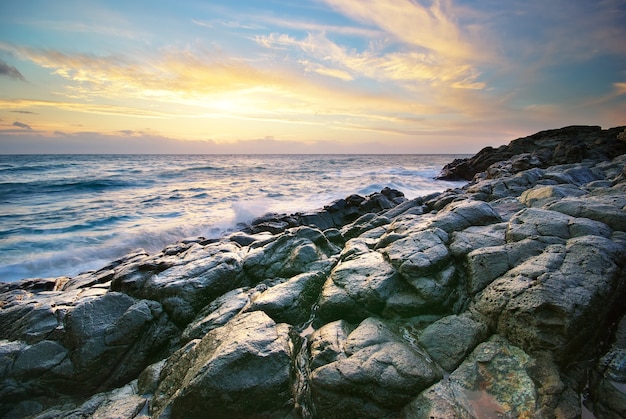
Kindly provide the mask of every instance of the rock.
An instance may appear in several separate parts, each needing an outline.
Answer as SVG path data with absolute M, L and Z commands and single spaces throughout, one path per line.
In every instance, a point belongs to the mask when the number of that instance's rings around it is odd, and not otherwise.
M 497 223 L 487 226 L 471 226 L 461 231 L 452 233 L 449 248 L 450 254 L 454 257 L 461 257 L 466 255 L 473 250 L 486 247 L 503 245 L 505 242 L 505 231 L 508 223 Z
M 504 244 L 500 246 L 484 247 L 477 249 L 469 253 L 466 258 L 467 280 L 467 288 L 470 295 L 474 295 L 481 291 L 494 280 L 502 275 L 521 262 L 539 254 L 545 249 L 548 244 L 541 240 L 534 240 L 528 239 L 517 242 Z
M 243 263 L 238 246 L 232 242 L 210 244 L 206 246 L 194 245 L 183 254 L 182 259 L 179 263 L 157 274 L 152 275 L 137 289 L 121 289 L 139 298 L 143 298 L 162 302 L 165 309 L 170 317 L 180 326 L 184 326 L 191 321 L 200 310 L 206 305 L 222 294 L 241 285 L 241 274 Z M 111 289 L 118 289 L 114 282 Z
M 195 339 L 200 339 L 210 331 L 216 328 L 224 325 L 242 311 L 250 302 L 250 296 L 252 292 L 246 288 L 238 288 L 224 294 L 212 302 L 202 310 L 199 314 L 185 329 L 182 334 L 182 339 L 186 342 Z
M 613 230 L 626 231 L 626 211 L 623 209 L 626 205 L 623 196 L 618 198 L 589 198 L 585 200 L 575 199 L 563 199 L 546 206 L 547 209 L 576 217 L 583 217 L 602 222 L 612 228 Z
M 529 162 L 534 158 L 539 161 L 542 167 L 565 163 L 576 163 L 585 159 L 606 160 L 622 154 L 626 153 L 626 144 L 617 139 L 617 134 L 624 130 L 624 126 L 604 130 L 596 126 L 571 126 L 564 128 L 539 132 L 530 136 L 512 141 L 509 145 L 496 148 L 486 147 L 474 156 L 466 159 L 457 159 L 445 166 L 437 178 L 443 180 L 470 180 L 478 173 L 484 171 L 493 164 L 527 152 L 527 158 Z M 526 164 L 518 164 L 513 170 L 517 168 L 525 170 Z
M 165 414 L 173 418 L 184 417 L 203 417 L 210 411 L 212 417 L 276 416 L 288 413 L 292 407 L 289 381 L 292 358 L 292 345 L 289 326 L 276 323 L 263 312 L 257 311 L 239 315 L 224 326 L 211 331 L 199 341 L 193 341 L 168 360 L 162 370 L 160 383 L 153 397 L 150 413 L 154 418 Z
M 391 296 L 398 293 L 409 293 L 408 285 L 402 282 L 393 267 L 386 261 L 381 253 L 374 251 L 369 251 L 339 263 L 331 272 L 323 287 L 318 305 L 317 316 L 317 321 L 329 322 L 340 319 L 344 319 L 350 322 L 357 323 L 373 314 L 379 315 L 383 313 Z
M 471 226 L 477 226 L 493 224 L 501 221 L 500 217 L 488 203 L 480 201 L 465 200 L 454 202 L 448 205 L 433 218 L 429 223 L 430 228 L 436 227 L 441 229 L 448 233 L 459 231 Z
M 590 391 L 591 408 L 597 417 L 610 418 L 620 418 L 626 416 L 626 317 L 622 317 L 617 327 L 613 343 L 609 349 L 600 359 L 597 365 L 592 372 Z
M 323 365 L 331 363 L 347 357 L 344 347 L 344 343 L 347 339 L 348 335 L 354 330 L 354 326 L 352 326 L 344 320 L 339 320 L 326 324 L 311 334 L 309 345 L 310 358 L 309 367 L 313 370 Z
M 475 347 L 479 343 L 485 340 L 488 334 L 488 329 L 486 325 L 473 319 L 468 316 L 461 316 L 453 315 L 442 318 L 429 326 L 420 334 L 418 339 L 419 345 L 426 350 L 433 360 L 437 362 L 443 369 L 450 372 L 454 370 Z
M 573 185 L 551 185 L 547 186 L 539 186 L 526 190 L 520 197 L 521 202 L 530 207 L 541 207 L 549 203 L 560 200 L 562 198 L 568 196 L 575 197 L 579 197 L 586 194 L 586 192 Z
M 448 307 L 450 302 L 448 299 L 452 293 L 455 282 L 456 269 L 451 264 L 450 256 L 444 240 L 447 240 L 447 234 L 442 230 L 436 228 L 417 232 L 406 237 L 395 241 L 381 251 L 398 272 L 403 280 L 409 283 L 419 298 L 411 304 L 414 308 L 411 314 L 419 314 L 426 311 L 433 312 L 439 312 Z
M 32 279 L 0 285 L 0 416 L 11 417 L 235 417 L 552 417 L 575 418 L 585 414 L 580 399 L 599 417 L 624 417 L 626 323 L 623 303 L 626 292 L 626 155 L 614 146 L 621 129 L 602 130 L 598 127 L 569 127 L 528 136 L 496 149 L 487 149 L 458 167 L 471 173 L 470 163 L 486 166 L 467 186 L 406 201 L 401 193 L 387 188 L 366 197 L 353 195 L 313 212 L 284 215 L 270 214 L 221 239 L 187 238 L 151 256 L 141 249 L 98 270 L 68 278 Z
M 89 417 L 96 419 L 103 419 L 115 417 L 120 418 L 135 418 L 142 410 L 147 402 L 146 398 L 137 395 L 136 383 L 134 383 L 115 390 L 107 394 L 107 400 L 100 404 L 94 413 Z
M 549 350 L 558 362 L 563 362 L 578 357 L 586 351 L 593 350 L 593 341 L 601 331 L 594 325 L 605 320 L 612 307 L 610 295 L 619 295 L 621 285 L 620 278 L 620 269 L 616 263 L 623 260 L 624 249 L 606 238 L 595 236 L 585 236 L 569 239 L 566 243 L 548 246 L 540 255 L 528 259 L 488 285 L 472 308 L 490 319 L 498 332 L 526 351 Z
M 311 373 L 311 393 L 319 417 L 351 417 L 374 418 L 391 416 L 413 397 L 441 377 L 434 365 L 428 358 L 397 337 L 380 321 L 370 318 L 362 322 L 348 337 L 345 344 L 347 358 L 342 358 L 314 369 Z
M 506 237 L 507 241 L 512 242 L 516 242 L 522 240 L 543 237 L 545 242 L 547 237 L 557 239 L 567 239 L 571 237 L 581 236 L 590 234 L 594 235 L 598 235 L 606 237 L 610 236 L 610 231 L 605 224 L 594 222 L 590 220 L 574 218 L 557 211 L 532 208 L 528 208 L 521 211 L 512 217 L 507 226 Z
M 13 363 L 12 370 L 12 374 L 19 379 L 27 380 L 35 378 L 49 371 L 56 367 L 64 361 L 68 354 L 69 350 L 56 341 L 44 340 L 21 349 Z
M 403 411 L 403 417 L 424 418 L 422 417 L 439 418 L 455 417 L 466 418 L 497 417 L 531 417 L 535 411 L 537 403 L 537 389 L 529 372 L 533 365 L 533 359 L 523 351 L 496 336 L 488 341 L 480 344 L 466 361 L 445 380 L 437 383 L 408 404 Z
M 397 190 L 386 187 L 380 192 L 374 193 L 365 197 L 358 195 L 351 195 L 344 199 L 338 200 L 320 210 L 307 213 L 299 213 L 287 215 L 273 214 L 268 214 L 252 221 L 243 231 L 249 233 L 270 232 L 275 235 L 288 229 L 299 226 L 312 226 L 323 230 L 343 226 L 354 221 L 361 216 L 370 213 L 377 213 L 393 208 L 397 205 L 405 202 L 404 194 Z
M 340 249 L 330 242 L 320 230 L 307 227 L 300 227 L 287 231 L 275 237 L 273 241 L 259 245 L 253 244 L 244 259 L 243 266 L 247 275 L 256 281 L 260 281 L 267 278 L 278 277 L 288 278 L 310 270 L 323 269 L 330 263 L 329 257 L 339 253 Z
M 311 307 L 316 302 L 327 276 L 327 271 L 315 271 L 297 275 L 285 282 L 274 286 L 263 292 L 253 300 L 246 311 L 255 311 L 259 310 L 264 312 L 278 322 L 285 322 L 294 325 L 302 325 L 310 319 L 311 315 Z

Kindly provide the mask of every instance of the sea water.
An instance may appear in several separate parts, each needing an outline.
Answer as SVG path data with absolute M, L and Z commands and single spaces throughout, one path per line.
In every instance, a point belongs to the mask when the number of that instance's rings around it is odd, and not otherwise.
M 454 182 L 437 181 L 433 179 L 445 164 L 461 156 L 453 155 L 0 155 L 0 281 L 14 281 L 22 278 L 68 276 L 95 269 L 138 248 L 142 248 L 151 253 L 184 238 L 199 237 L 214 238 L 233 230 L 237 225 L 269 212 L 286 213 L 314 210 L 351 194 L 368 195 L 389 186 L 404 192 L 409 199 L 461 185 Z

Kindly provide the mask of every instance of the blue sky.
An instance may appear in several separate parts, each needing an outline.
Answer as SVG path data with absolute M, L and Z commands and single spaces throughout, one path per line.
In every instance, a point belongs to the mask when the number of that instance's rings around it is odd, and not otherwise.
M 272 1 L 25 1 L 0 3 L 0 153 L 89 152 L 320 153 L 472 153 L 487 145 L 498 145 L 539 130 L 575 124 L 601 125 L 606 128 L 626 123 L 626 0 L 576 1 L 555 0 L 393 1 L 350 0 Z

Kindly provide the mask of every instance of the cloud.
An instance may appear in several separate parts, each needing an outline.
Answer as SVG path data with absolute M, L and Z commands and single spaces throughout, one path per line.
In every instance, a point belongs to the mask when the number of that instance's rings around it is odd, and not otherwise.
M 478 48 L 472 39 L 475 35 L 469 27 L 461 27 L 453 12 L 451 2 L 444 0 L 434 0 L 430 7 L 423 6 L 416 1 L 400 0 L 391 2 L 387 1 L 367 0 L 323 0 L 330 6 L 344 15 L 361 22 L 375 25 L 402 43 L 433 52 L 441 56 L 463 61 L 474 60 L 485 55 L 485 51 Z
M 87 99 L 97 97 L 136 98 L 140 97 L 149 100 L 185 100 L 190 98 L 281 84 L 283 77 L 254 68 L 241 59 L 226 56 L 217 49 L 165 49 L 156 56 L 138 54 L 132 58 L 126 55 L 114 54 L 101 56 L 81 53 L 66 53 L 62 51 L 15 46 L 0 41 L 0 48 L 13 53 L 42 67 L 52 69 L 53 73 L 71 82 L 67 87 L 67 96 L 77 99 Z
M 376 44 L 370 45 L 370 49 L 360 52 L 353 49 L 348 49 L 333 42 L 324 34 L 310 34 L 305 38 L 300 40 L 285 34 L 278 34 L 274 33 L 267 36 L 257 36 L 256 42 L 264 47 L 281 49 L 294 48 L 309 54 L 310 59 L 302 59 L 298 61 L 304 65 L 307 71 L 312 71 L 346 80 L 353 80 L 352 74 L 381 81 L 398 81 L 411 84 L 426 82 L 436 85 L 444 85 L 457 88 L 482 89 L 486 86 L 484 82 L 478 81 L 480 74 L 475 68 L 467 64 L 456 64 L 440 59 L 434 54 L 416 51 L 395 51 L 387 53 L 380 53 Z M 320 63 L 334 64 L 334 69 Z
M 31 111 L 17 110 L 13 110 L 10 112 L 15 113 L 28 114 L 32 114 L 36 115 L 37 113 Z
M 295 19 L 284 19 L 273 16 L 261 16 L 260 19 L 265 23 L 287 29 L 292 29 L 300 31 L 313 32 L 319 32 L 355 36 L 370 38 L 377 38 L 384 37 L 385 33 L 382 31 L 376 29 L 352 26 L 348 25 L 332 25 Z
M 106 105 L 102 105 L 91 103 L 80 103 L 64 101 L 30 100 L 32 99 L 0 99 L 0 107 L 7 109 L 29 107 L 42 107 L 100 115 L 129 116 L 144 118 L 151 118 L 170 117 L 176 114 L 160 112 L 153 110 L 149 110 L 124 106 Z M 15 110 L 10 112 L 27 113 L 36 113 L 32 112 Z
M 16 121 L 12 125 L 23 129 L 31 131 L 32 129 L 32 127 L 30 125 Z
M 225 28 L 233 29 L 256 30 L 263 29 L 263 27 L 256 24 L 247 24 L 236 21 L 217 20 L 209 21 L 205 21 L 194 19 L 192 19 L 192 23 L 198 26 L 205 27 L 212 29 L 218 26 L 227 27 Z
M 25 81 L 27 81 L 26 80 L 22 74 L 13 66 L 12 66 L 1 60 L 0 61 L 0 75 L 2 75 L 10 77 L 18 80 Z

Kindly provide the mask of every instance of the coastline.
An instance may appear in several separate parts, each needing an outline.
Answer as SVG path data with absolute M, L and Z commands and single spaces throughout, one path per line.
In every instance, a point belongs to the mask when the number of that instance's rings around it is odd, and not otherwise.
M 626 180 L 625 127 L 599 131 L 594 127 L 569 127 L 513 141 L 497 160 L 492 150 L 482 151 L 473 159 L 495 160 L 462 187 L 409 200 L 391 188 L 366 196 L 349 196 L 315 212 L 264 217 L 221 239 L 185 240 L 151 256 L 139 250 L 98 270 L 69 278 L 34 279 L 0 284 L 0 369 L 1 373 L 0 414 L 10 417 L 51 417 L 69 415 L 136 417 L 200 417 L 210 410 L 215 417 L 258 415 L 266 417 L 479 417 L 490 413 L 511 416 L 580 417 L 582 397 L 597 417 L 626 414 L 626 370 L 621 362 L 626 346 L 623 299 L 626 294 Z M 472 158 L 455 164 L 465 171 Z
M 218 238 L 235 230 L 238 222 L 247 222 L 268 212 L 285 213 L 314 210 L 354 193 L 367 195 L 388 186 L 401 190 L 410 198 L 456 186 L 453 182 L 436 181 L 432 179 L 446 162 L 461 156 L 317 155 L 194 155 L 87 155 L 0 156 L 0 281 L 12 281 L 28 278 L 74 276 L 89 270 L 95 270 L 141 247 L 152 254 L 179 240 L 197 237 Z

